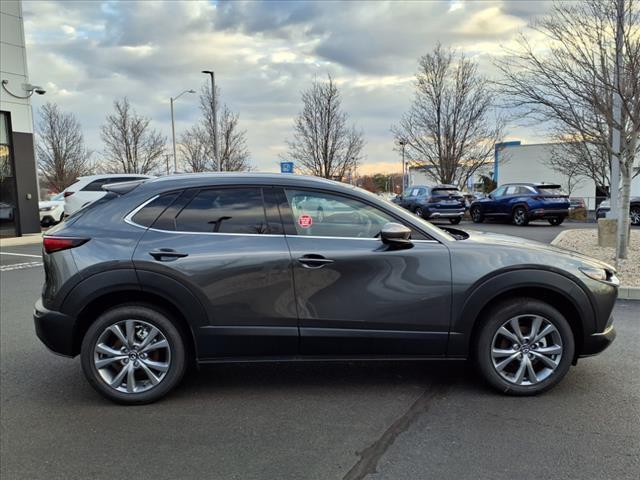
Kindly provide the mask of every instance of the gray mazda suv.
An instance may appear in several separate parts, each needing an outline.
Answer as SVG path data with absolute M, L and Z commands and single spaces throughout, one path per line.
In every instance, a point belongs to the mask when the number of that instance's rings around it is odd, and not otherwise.
M 43 242 L 45 285 L 34 311 L 36 334 L 53 352 L 70 357 L 79 355 L 88 382 L 107 398 L 127 405 L 156 401 L 177 385 L 190 364 L 249 361 L 471 358 L 486 381 L 505 394 L 526 395 L 541 393 L 559 382 L 578 358 L 602 352 L 615 338 L 611 314 L 619 286 L 613 268 L 598 261 L 552 247 L 511 237 L 467 232 L 450 227 L 441 229 L 393 204 L 352 186 L 322 179 L 291 175 L 226 173 L 181 175 L 105 186 L 106 195 L 46 232 Z M 316 209 L 308 205 L 323 205 L 321 216 Z

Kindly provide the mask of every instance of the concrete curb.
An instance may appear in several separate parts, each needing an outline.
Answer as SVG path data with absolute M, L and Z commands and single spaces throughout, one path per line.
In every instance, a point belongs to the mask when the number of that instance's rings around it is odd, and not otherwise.
M 550 244 L 554 246 L 556 246 L 564 237 L 568 232 L 572 232 L 579 229 L 568 229 L 562 231 L 552 240 Z
M 640 287 L 632 287 L 620 286 L 618 292 L 618 299 L 625 300 L 631 300 L 640 301 Z
M 0 247 L 7 247 L 27 245 L 33 245 L 42 243 L 42 234 L 37 233 L 35 234 L 28 234 L 20 237 L 16 237 L 0 239 Z
M 618 290 L 618 299 L 625 300 L 640 300 L 640 287 L 633 287 L 621 285 Z M 569 229 L 561 232 L 552 240 L 551 245 L 556 246 L 563 238 L 568 232 L 574 231 L 577 229 Z

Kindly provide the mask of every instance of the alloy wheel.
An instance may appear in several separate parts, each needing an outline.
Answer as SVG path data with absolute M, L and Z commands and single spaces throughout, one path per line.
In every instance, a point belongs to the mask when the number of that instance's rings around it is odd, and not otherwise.
M 514 317 L 506 321 L 496 332 L 491 343 L 491 358 L 494 369 L 504 380 L 515 385 L 526 386 L 539 384 L 551 376 L 558 367 L 561 361 L 563 352 L 563 345 L 561 336 L 555 325 L 547 319 L 539 315 L 526 314 Z
M 422 218 L 423 216 L 423 212 L 422 208 L 418 207 L 415 211 L 415 214 L 420 217 Z
M 635 207 L 631 209 L 630 214 L 630 220 L 633 225 L 640 225 L 640 207 Z
M 472 220 L 477 223 L 480 221 L 481 214 L 479 209 L 477 208 L 473 208 L 471 211 Z
M 108 385 L 118 391 L 125 393 L 140 393 L 151 389 L 158 385 L 166 376 L 171 364 L 171 349 L 166 337 L 158 328 L 147 322 L 139 320 L 128 319 L 112 324 L 103 331 L 96 342 L 93 353 L 93 359 L 94 365 L 102 380 Z
M 524 225 L 526 222 L 526 211 L 523 207 L 519 207 L 514 210 L 513 215 L 513 222 L 517 225 Z

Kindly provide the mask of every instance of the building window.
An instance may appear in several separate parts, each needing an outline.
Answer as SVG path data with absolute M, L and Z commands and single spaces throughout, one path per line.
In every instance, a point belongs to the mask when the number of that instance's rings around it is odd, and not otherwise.
M 9 126 L 9 119 L 8 114 L 4 112 L 0 112 L 0 237 L 9 237 L 17 235 L 17 215 L 16 188 L 11 147 L 11 140 Z

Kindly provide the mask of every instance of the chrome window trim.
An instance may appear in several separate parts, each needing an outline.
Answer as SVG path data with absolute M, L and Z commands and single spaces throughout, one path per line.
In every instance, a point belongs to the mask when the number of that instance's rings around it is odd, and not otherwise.
M 125 222 L 135 227 L 162 233 L 166 233 L 184 235 L 205 235 L 224 236 L 281 237 L 320 239 L 332 239 L 371 241 L 381 242 L 380 238 L 345 237 L 340 237 L 304 235 L 269 234 L 234 233 L 212 232 L 206 232 L 172 231 L 143 226 L 132 221 L 132 218 L 144 207 L 158 198 L 160 193 L 142 203 L 123 218 Z M 415 243 L 441 243 L 436 240 L 421 240 L 417 239 L 411 241 Z

